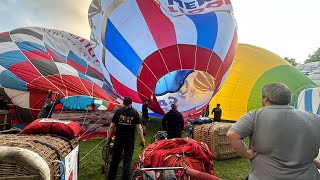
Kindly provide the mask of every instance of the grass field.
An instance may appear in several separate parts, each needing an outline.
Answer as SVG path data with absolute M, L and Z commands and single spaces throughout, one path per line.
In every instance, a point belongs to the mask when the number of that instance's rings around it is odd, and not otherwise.
M 105 142 L 101 139 L 97 140 L 82 141 L 80 144 L 80 157 L 79 176 L 79 180 L 103 180 L 103 176 L 100 172 L 100 165 L 103 163 L 102 158 L 102 147 Z M 224 179 L 229 180 L 238 180 L 245 179 L 250 169 L 249 165 L 247 160 L 240 158 L 228 160 L 222 161 L 214 161 L 214 165 L 215 175 Z M 146 145 L 150 144 L 152 136 L 158 131 L 161 130 L 161 121 L 158 119 L 151 119 L 148 125 L 147 133 L 145 138 L 146 140 Z M 138 156 L 142 151 L 138 146 L 140 141 L 137 136 L 136 141 L 135 150 L 133 158 L 133 162 L 136 162 L 138 161 Z M 122 165 L 120 162 L 118 173 L 119 180 L 121 176 Z M 88 155 L 87 154 L 91 151 L 92 152 Z M 97 147 L 94 149 L 92 148 Z M 87 155 L 86 157 L 83 156 Z M 132 168 L 133 164 L 132 162 Z

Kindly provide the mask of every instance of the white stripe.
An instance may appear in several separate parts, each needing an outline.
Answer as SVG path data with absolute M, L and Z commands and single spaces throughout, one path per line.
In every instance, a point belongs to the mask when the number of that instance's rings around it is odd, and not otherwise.
M 123 84 L 134 91 L 138 92 L 137 91 L 137 77 L 133 74 L 117 59 L 107 50 L 106 51 L 106 66 L 109 73 L 116 79 L 121 83 Z
M 217 12 L 216 15 L 217 15 L 218 27 L 218 32 L 216 42 L 214 46 L 213 51 L 220 57 L 223 62 L 227 54 L 233 39 L 235 30 L 236 30 L 236 23 L 234 18 L 231 14 L 222 12 Z
M 70 50 L 70 46 L 67 40 L 61 39 L 59 39 L 53 35 L 49 33 L 45 33 L 43 38 L 43 42 L 47 44 L 51 48 L 63 55 L 66 56 L 67 56 Z
M 101 80 L 94 78 L 93 78 L 89 76 L 85 76 L 88 78 L 94 83 L 100 87 L 102 87 L 104 83 L 104 82 L 101 81 Z
M 317 114 L 318 108 L 319 108 L 320 100 L 320 88 L 313 88 L 312 91 L 312 101 L 313 113 Z
M 174 26 L 176 34 L 177 42 L 178 44 L 182 44 L 197 45 L 197 30 L 195 25 L 192 20 L 188 17 L 183 15 L 184 16 L 179 16 L 173 17 L 167 14 L 163 8 L 161 8 L 162 12 L 170 19 Z
M 4 89 L 5 91 L 8 96 L 11 100 L 13 104 L 18 106 L 24 108 L 30 109 L 30 103 L 29 101 L 30 97 L 30 93 L 28 92 L 16 90 L 5 88 Z
M 25 34 L 15 34 L 11 35 L 12 40 L 15 42 L 30 42 L 35 43 L 41 46 L 44 46 L 43 42 L 37 38 L 33 36 Z
M 0 73 L 4 72 L 2 71 L 7 71 L 7 69 L 0 65 Z
M 147 24 L 136 2 L 137 1 L 127 1 L 119 6 L 110 16 L 110 20 L 123 37 L 134 50 L 143 61 L 147 57 L 154 52 L 158 50 L 157 46 Z
M 13 42 L 2 42 L 4 43 L 0 43 L 0 54 L 11 51 L 19 50 L 15 43 Z
M 79 77 L 77 70 L 68 64 L 64 63 L 56 62 L 54 62 L 56 65 L 60 73 L 60 74 L 65 75 L 71 75 L 77 77 Z
M 301 91 L 298 97 L 297 102 L 297 108 L 301 110 L 305 111 L 305 90 Z

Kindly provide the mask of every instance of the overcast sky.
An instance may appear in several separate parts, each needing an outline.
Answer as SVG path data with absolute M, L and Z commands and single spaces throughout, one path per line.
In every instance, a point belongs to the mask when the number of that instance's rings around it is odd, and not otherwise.
M 234 8 L 234 12 L 239 28 L 239 42 L 255 45 L 269 50 L 277 54 L 282 57 L 288 56 L 297 59 L 298 62 L 302 62 L 320 46 L 320 0 L 305 0 L 301 1 L 295 0 L 232 0 Z M 87 12 L 91 0 L 0 0 L 0 32 L 12 30 L 11 29 L 28 26 L 37 26 L 50 28 L 64 30 L 89 39 L 90 33 L 90 29 L 87 19 Z

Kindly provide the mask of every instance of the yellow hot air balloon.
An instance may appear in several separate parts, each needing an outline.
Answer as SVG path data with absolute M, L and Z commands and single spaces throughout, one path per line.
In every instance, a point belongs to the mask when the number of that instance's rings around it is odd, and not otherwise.
M 265 49 L 246 44 L 239 44 L 237 48 L 236 54 L 233 65 L 224 83 L 217 94 L 212 99 L 210 102 L 210 113 L 217 103 L 221 104 L 222 114 L 222 119 L 227 120 L 236 121 L 244 114 L 252 109 L 261 108 L 261 91 L 263 86 L 269 83 L 276 82 L 280 82 L 286 84 L 291 90 L 293 94 L 293 98 L 292 102 L 295 102 L 301 90 L 307 88 L 316 86 L 313 82 L 285 60 L 279 56 Z M 211 113 L 209 117 L 214 117 Z

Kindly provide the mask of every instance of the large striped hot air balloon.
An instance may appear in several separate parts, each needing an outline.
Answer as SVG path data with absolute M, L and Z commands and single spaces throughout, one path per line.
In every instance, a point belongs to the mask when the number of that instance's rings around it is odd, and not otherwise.
M 36 118 L 39 111 L 44 104 L 44 100 L 50 90 L 59 94 L 64 102 L 73 101 L 72 106 L 68 107 L 68 103 L 65 104 L 64 108 L 84 109 L 88 106 L 93 104 L 95 100 L 106 100 L 109 104 L 104 103 L 111 111 L 115 106 L 116 100 L 116 96 L 113 95 L 112 90 L 105 79 L 99 62 L 95 56 L 91 48 L 90 42 L 78 36 L 62 31 L 35 27 L 30 28 L 22 28 L 13 30 L 9 32 L 0 33 L 0 86 L 13 103 L 18 109 L 20 117 L 21 123 L 29 123 Z
M 95 47 L 94 51 L 98 58 L 108 71 L 106 78 L 121 96 L 132 96 L 133 104 L 139 111 L 143 101 L 147 99 L 154 99 L 149 105 L 152 111 L 161 114 L 169 110 L 171 103 L 177 103 L 181 111 L 187 114 L 197 113 L 206 106 L 209 101 L 222 85 L 232 65 L 237 45 L 237 26 L 232 11 L 232 6 L 229 0 L 208 0 L 204 1 L 196 0 L 174 0 L 162 0 L 158 1 L 152 0 L 112 0 L 106 1 L 94 0 L 89 9 L 89 22 L 92 29 L 91 40 Z

